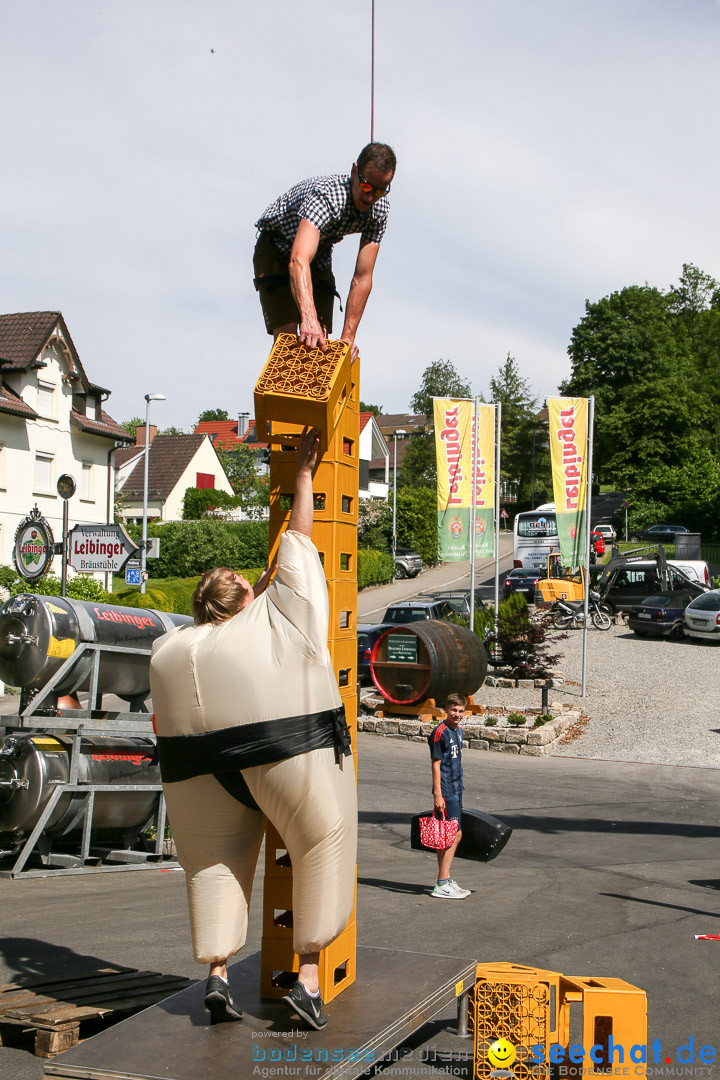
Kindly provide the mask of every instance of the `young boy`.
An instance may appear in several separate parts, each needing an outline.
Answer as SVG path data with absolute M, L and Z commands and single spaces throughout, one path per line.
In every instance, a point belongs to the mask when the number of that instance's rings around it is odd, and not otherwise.
M 431 895 L 435 897 L 461 900 L 470 895 L 470 890 L 462 889 L 450 876 L 450 867 L 461 837 L 463 775 L 461 758 L 463 734 L 460 724 L 463 718 L 467 702 L 461 693 L 450 693 L 445 702 L 446 719 L 440 722 L 428 738 L 432 767 L 434 809 L 437 814 L 445 811 L 448 820 L 454 819 L 458 821 L 458 830 L 451 847 L 437 852 L 438 864 L 438 878 Z

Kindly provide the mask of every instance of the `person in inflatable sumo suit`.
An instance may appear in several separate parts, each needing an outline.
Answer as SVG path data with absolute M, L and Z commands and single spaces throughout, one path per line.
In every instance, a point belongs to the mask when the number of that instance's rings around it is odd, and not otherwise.
M 300 959 L 298 980 L 284 1002 L 317 1030 L 327 1023 L 318 986 L 318 953 L 338 936 L 350 918 L 354 894 L 357 832 L 356 784 L 349 733 L 327 646 L 329 612 L 327 585 L 318 553 L 310 538 L 313 519 L 312 473 L 317 459 L 318 438 L 306 429 L 298 446 L 296 489 L 287 530 L 280 540 L 275 579 L 268 585 L 274 568 L 269 568 L 253 589 L 245 579 L 227 569 L 214 569 L 203 577 L 192 599 L 194 624 L 169 633 L 154 643 L 150 675 L 160 766 L 169 819 L 186 879 L 194 955 L 197 963 L 210 965 L 205 1002 L 213 1022 L 241 1020 L 243 1013 L 234 1006 L 227 981 L 226 960 L 244 946 L 252 882 L 267 817 L 286 845 L 293 869 L 293 946 Z

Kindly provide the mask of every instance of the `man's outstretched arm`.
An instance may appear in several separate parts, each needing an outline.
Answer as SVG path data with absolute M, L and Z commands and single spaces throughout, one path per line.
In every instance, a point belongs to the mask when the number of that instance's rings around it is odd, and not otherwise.
M 310 265 L 317 251 L 320 234 L 316 226 L 304 219 L 300 221 L 289 260 L 290 287 L 300 314 L 299 341 L 308 348 L 319 348 L 324 352 L 327 348 L 325 335 L 317 316 L 313 293 Z
M 352 347 L 352 360 L 356 358 L 359 350 L 355 344 L 356 333 L 372 288 L 373 271 L 379 250 L 379 243 L 361 240 L 360 247 L 346 305 L 345 320 L 341 336 L 342 340 L 349 342 Z

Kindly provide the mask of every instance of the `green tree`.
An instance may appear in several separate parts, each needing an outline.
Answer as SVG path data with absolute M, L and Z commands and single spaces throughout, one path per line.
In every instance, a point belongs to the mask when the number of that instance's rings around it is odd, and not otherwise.
M 359 405 L 359 412 L 370 412 L 377 416 L 382 414 L 382 407 L 377 405 L 366 403 L 360 400 Z
M 216 408 L 204 410 L 199 416 L 196 424 L 207 422 L 228 421 L 230 418 L 228 412 L 223 409 Z
M 158 431 L 158 434 L 163 435 L 183 435 L 188 433 L 183 429 L 174 425 L 172 425 Z
M 423 372 L 420 389 L 411 397 L 410 408 L 417 414 L 422 414 L 428 416 L 432 422 L 433 408 L 432 397 L 468 398 L 472 396 L 470 383 L 463 380 L 450 360 L 441 359 L 430 364 Z
M 269 480 L 267 476 L 260 475 L 257 470 L 258 462 L 256 454 L 248 445 L 240 444 L 231 451 L 217 450 L 218 456 L 235 494 L 240 497 L 242 510 L 251 517 L 258 518 L 262 516 L 263 509 L 269 505 Z
M 533 484 L 533 443 L 535 443 L 535 494 L 548 486 L 550 478 L 550 464 L 545 422 L 539 419 L 537 401 L 532 392 L 528 381 L 521 377 L 516 360 L 509 354 L 490 381 L 492 401 L 502 406 L 501 417 L 501 476 L 507 483 L 510 490 L 514 489 L 519 503 L 530 503 Z
M 712 311 L 702 305 L 713 301 L 714 291 L 707 279 L 686 265 L 679 287 L 666 294 L 649 286 L 630 286 L 595 303 L 586 302 L 586 314 L 573 332 L 569 352 L 572 364 L 572 376 L 561 385 L 561 393 L 577 396 L 595 395 L 595 446 L 594 471 L 603 482 L 632 490 L 630 518 L 633 529 L 682 512 L 687 525 L 695 519 L 700 495 L 715 501 L 719 493 L 716 444 L 717 416 L 711 396 L 704 391 L 700 371 L 702 350 L 692 341 L 700 332 L 701 316 Z M 702 477 L 699 490 L 692 476 Z
M 414 412 L 428 417 L 428 429 L 410 436 L 409 443 L 402 460 L 401 473 L 401 485 L 431 489 L 436 489 L 437 478 L 434 435 L 431 430 L 433 422 L 433 397 L 471 398 L 471 386 L 461 378 L 451 361 L 441 359 L 430 364 L 423 373 L 420 388 L 411 398 L 410 407 Z
M 140 417 L 134 417 L 129 420 L 121 422 L 121 426 L 134 438 L 136 438 L 137 428 L 144 425 L 144 420 Z

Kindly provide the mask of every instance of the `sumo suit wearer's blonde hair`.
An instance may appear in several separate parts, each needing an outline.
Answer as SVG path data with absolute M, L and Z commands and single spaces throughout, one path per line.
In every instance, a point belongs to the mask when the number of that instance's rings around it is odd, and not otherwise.
M 234 572 L 227 568 L 216 568 L 205 574 L 201 579 L 191 599 L 191 610 L 196 624 L 219 623 L 229 619 L 241 609 L 247 595 L 247 589 L 238 582 Z

